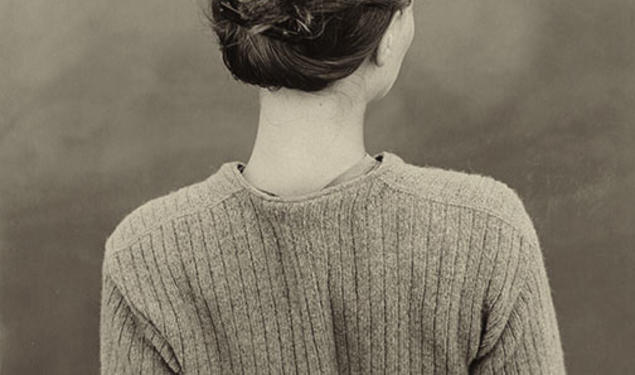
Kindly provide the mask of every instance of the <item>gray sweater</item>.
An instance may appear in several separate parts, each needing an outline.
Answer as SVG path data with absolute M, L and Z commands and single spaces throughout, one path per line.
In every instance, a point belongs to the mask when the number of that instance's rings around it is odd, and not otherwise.
M 238 170 L 239 161 L 226 162 L 204 180 L 147 202 L 127 215 L 107 239 L 102 274 L 100 337 L 101 374 L 565 374 L 563 351 L 546 268 L 536 231 L 518 194 L 509 186 L 488 176 L 408 163 L 395 154 L 385 151 L 374 155 L 382 163 L 370 172 L 319 191 L 292 198 L 271 196 L 251 186 Z

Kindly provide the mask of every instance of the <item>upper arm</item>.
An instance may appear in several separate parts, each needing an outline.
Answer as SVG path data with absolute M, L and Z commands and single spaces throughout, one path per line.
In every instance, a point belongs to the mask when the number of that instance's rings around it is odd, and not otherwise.
M 487 279 L 488 284 L 483 303 L 483 327 L 480 345 L 475 357 L 470 364 L 470 372 L 474 374 L 494 374 L 498 373 L 515 374 L 565 374 L 562 346 L 557 319 L 552 297 L 551 287 L 541 245 L 531 219 L 519 195 L 505 184 L 499 183 L 496 201 L 500 205 L 496 221 L 503 230 L 498 232 L 497 246 L 492 247 L 494 251 L 490 256 L 491 266 L 491 276 Z
M 107 252 L 103 262 L 100 316 L 100 374 L 109 374 L 126 373 L 132 370 L 140 374 L 172 374 L 179 373 L 180 367 L 175 355 L 167 341 L 141 307 L 130 294 L 131 285 L 121 284 L 127 280 L 123 276 L 117 262 L 113 261 L 118 253 Z

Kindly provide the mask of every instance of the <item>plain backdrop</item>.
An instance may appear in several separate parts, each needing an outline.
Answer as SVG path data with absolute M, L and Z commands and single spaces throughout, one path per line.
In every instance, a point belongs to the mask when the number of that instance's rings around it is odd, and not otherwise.
M 235 82 L 223 66 L 214 39 L 201 14 L 202 0 L 87 1 L 83 0 L 0 0 L 0 345 L 2 374 L 89 374 L 98 372 L 98 334 L 101 263 L 105 238 L 124 215 L 147 200 L 208 177 L 225 160 L 247 160 L 255 136 L 258 107 L 256 89 Z M 370 153 L 388 149 L 410 162 L 488 175 L 503 181 L 520 193 L 539 233 L 559 321 L 567 366 L 571 374 L 627 374 L 635 369 L 635 240 L 633 232 L 635 221 L 635 3 L 631 0 L 505 0 L 415 0 L 416 37 L 392 92 L 368 111 L 366 137 Z

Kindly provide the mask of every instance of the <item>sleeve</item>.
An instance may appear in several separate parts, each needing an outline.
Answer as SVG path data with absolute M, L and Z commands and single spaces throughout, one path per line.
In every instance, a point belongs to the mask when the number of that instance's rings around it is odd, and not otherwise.
M 501 287 L 497 289 L 490 301 L 486 303 L 483 332 L 479 349 L 476 358 L 469 364 L 470 374 L 539 374 L 560 375 L 566 373 L 558 324 L 542 252 L 534 230 L 530 230 L 528 235 L 517 237 L 519 256 L 516 278 L 506 278 Z M 501 274 L 510 275 L 514 271 L 501 266 L 493 275 L 498 278 Z
M 167 342 L 149 320 L 136 308 L 128 301 L 111 275 L 105 259 L 102 274 L 101 304 L 100 317 L 100 375 L 121 374 L 180 374 L 180 368 Z

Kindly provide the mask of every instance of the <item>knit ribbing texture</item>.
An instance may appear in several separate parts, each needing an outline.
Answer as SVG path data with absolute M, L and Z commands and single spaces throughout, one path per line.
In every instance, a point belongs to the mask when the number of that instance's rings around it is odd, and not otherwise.
M 109 374 L 565 374 L 563 353 L 552 295 L 538 235 L 518 193 L 507 185 L 489 176 L 429 166 L 411 165 L 393 152 L 384 151 L 373 156 L 382 163 L 368 173 L 315 192 L 291 198 L 270 196 L 250 185 L 238 170 L 239 161 L 225 162 L 206 179 L 148 201 L 124 217 L 105 242 L 102 276 L 100 330 L 100 372 Z

